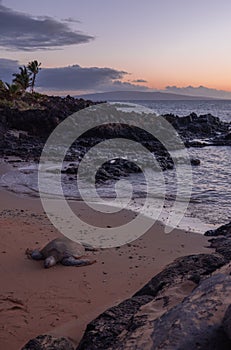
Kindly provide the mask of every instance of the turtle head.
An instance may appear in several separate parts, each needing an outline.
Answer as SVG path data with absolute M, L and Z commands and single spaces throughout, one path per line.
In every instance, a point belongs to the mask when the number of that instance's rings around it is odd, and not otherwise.
M 33 250 L 30 254 L 30 257 L 35 260 L 42 260 L 43 258 L 43 256 L 41 252 L 37 249 Z
M 46 258 L 44 262 L 44 266 L 45 268 L 49 268 L 55 265 L 57 262 L 56 258 L 54 256 L 50 256 Z

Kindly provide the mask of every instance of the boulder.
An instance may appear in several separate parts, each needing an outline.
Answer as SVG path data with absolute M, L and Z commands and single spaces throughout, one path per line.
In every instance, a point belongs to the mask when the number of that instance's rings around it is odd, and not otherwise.
M 191 255 L 179 258 L 169 265 L 162 271 L 154 277 L 143 287 L 135 294 L 135 296 L 148 295 L 155 297 L 158 295 L 159 291 L 181 281 L 186 279 L 193 281 L 198 284 L 201 278 L 210 274 L 225 264 L 225 259 L 221 255 L 217 254 L 199 254 L 197 255 Z
M 154 300 L 141 309 L 134 316 L 126 332 L 121 333 L 117 340 L 110 348 L 114 350 L 132 350 L 137 349 L 156 350 L 160 349 L 167 350 L 194 350 L 198 349 L 215 350 L 230 350 L 231 342 L 224 330 L 222 322 L 226 309 L 230 302 L 230 290 L 231 276 L 224 274 L 216 274 L 204 280 L 184 299 L 161 315 L 158 315 L 157 310 L 158 305 L 157 300 Z
M 67 339 L 63 337 L 59 338 L 54 337 L 50 335 L 41 335 L 29 341 L 21 350 L 74 350 L 74 347 L 72 343 Z
M 212 248 L 216 248 L 215 249 L 216 252 L 223 256 L 227 264 L 231 259 L 231 221 L 230 223 L 223 225 L 218 228 L 214 230 L 210 230 L 205 233 L 205 236 L 215 237 L 217 238 L 212 238 L 209 240 L 211 249 Z
M 182 302 L 158 319 L 153 322 L 153 330 L 151 335 L 152 343 L 150 349 L 164 349 L 169 350 L 182 349 L 193 350 L 197 349 L 216 350 L 220 349 L 227 350 L 231 348 L 231 344 L 222 327 L 222 320 L 226 310 L 230 303 L 230 296 L 231 276 L 221 274 L 217 274 L 205 280 Z
M 231 221 L 230 223 L 223 225 L 218 228 L 214 230 L 212 230 L 206 231 L 204 235 L 207 236 L 214 236 L 212 237 L 219 236 L 228 236 L 230 235 L 231 237 Z
M 190 294 L 168 309 L 166 306 L 166 299 L 160 296 L 150 301 L 150 296 L 136 296 L 122 303 L 118 306 L 110 309 L 89 324 L 82 340 L 76 350 L 99 350 L 103 349 L 122 350 L 138 350 L 142 349 L 151 350 L 163 349 L 170 350 L 194 350 L 198 349 L 215 350 L 227 350 L 231 348 L 231 342 L 228 335 L 230 311 L 226 311 L 230 303 L 230 294 L 231 276 L 219 273 L 201 281 L 199 285 L 192 290 Z M 168 293 L 173 292 L 175 290 L 169 289 Z M 161 306 L 163 310 L 160 311 Z
M 201 162 L 200 161 L 199 159 L 193 158 L 191 160 L 190 158 L 191 165 L 195 166 L 199 166 Z
M 186 256 L 178 259 L 169 265 L 142 288 L 131 298 L 108 310 L 103 313 L 90 323 L 88 325 L 86 331 L 77 350 L 116 349 L 123 349 L 123 345 L 119 345 L 122 335 L 126 335 L 130 332 L 135 332 L 141 325 L 145 329 L 150 332 L 149 322 L 148 321 L 149 317 L 154 317 L 150 310 L 158 308 L 160 309 L 159 313 L 164 313 L 170 307 L 181 301 L 175 295 L 175 288 L 181 289 L 182 283 L 187 283 L 186 294 L 182 293 L 182 298 L 187 296 L 188 291 L 195 287 L 200 281 L 200 279 L 210 274 L 225 264 L 225 260 L 222 256 L 215 254 L 201 254 Z M 158 306 L 161 302 L 161 307 Z M 145 348 L 142 346 L 139 349 Z M 144 312 L 141 311 L 146 308 Z M 130 349 L 136 349 L 135 347 Z
M 227 264 L 230 260 L 231 262 L 231 236 L 228 237 L 225 237 L 213 238 L 209 240 L 211 249 L 212 248 L 215 248 L 215 251 L 224 257 L 224 258 Z

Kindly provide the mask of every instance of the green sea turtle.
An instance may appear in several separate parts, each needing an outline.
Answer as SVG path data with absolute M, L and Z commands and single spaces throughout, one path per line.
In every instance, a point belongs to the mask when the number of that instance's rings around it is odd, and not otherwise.
M 83 266 L 92 264 L 96 262 L 96 259 L 82 258 L 87 250 L 92 251 L 97 250 L 91 246 L 87 244 L 82 244 L 71 240 L 65 237 L 60 237 L 62 238 L 57 238 L 53 240 L 46 245 L 40 250 L 36 249 L 32 251 L 28 250 L 26 252 L 28 256 L 35 260 L 44 260 L 44 267 L 49 268 L 53 266 L 58 263 L 60 263 L 66 266 Z

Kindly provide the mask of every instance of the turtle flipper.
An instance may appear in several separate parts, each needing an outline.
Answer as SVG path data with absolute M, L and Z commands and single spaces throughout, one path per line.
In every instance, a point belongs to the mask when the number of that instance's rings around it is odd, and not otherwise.
M 32 251 L 30 255 L 32 259 L 37 260 L 43 260 L 44 258 L 41 252 L 37 249 L 36 249 Z
M 96 260 L 90 259 L 77 259 L 73 257 L 67 257 L 62 259 L 61 263 L 66 266 L 83 266 L 90 265 L 96 262 Z
M 98 251 L 99 249 L 94 247 L 91 245 L 87 243 L 83 242 L 81 242 L 81 243 L 87 252 L 88 251 Z

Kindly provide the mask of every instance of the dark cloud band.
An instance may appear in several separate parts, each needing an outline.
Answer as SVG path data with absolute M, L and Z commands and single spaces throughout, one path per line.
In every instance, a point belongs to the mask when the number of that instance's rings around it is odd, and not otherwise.
M 126 72 L 120 71 L 110 68 L 102 68 L 94 67 L 84 68 L 77 65 L 73 65 L 73 66 L 57 68 L 46 68 L 42 70 L 37 82 L 38 86 L 48 89 L 58 89 L 69 90 L 94 89 L 98 87 L 103 84 L 107 84 L 115 80 L 123 78 Z
M 60 22 L 50 17 L 43 17 L 35 18 L 27 14 L 17 12 L 2 5 L 0 0 L 0 46 L 10 49 L 14 49 L 28 51 L 33 50 L 46 49 L 71 45 L 86 43 L 94 39 L 93 37 L 79 32 L 73 31 L 68 25 L 68 23 Z
M 132 81 L 134 83 L 147 83 L 147 81 L 143 79 L 137 79 Z
M 71 65 L 73 66 L 54 68 L 44 68 L 40 71 L 36 81 L 36 86 L 42 90 L 51 91 L 71 91 L 75 92 L 79 90 L 91 91 L 94 90 L 98 92 L 102 91 L 131 90 L 147 90 L 147 87 L 129 83 L 130 82 L 122 82 L 123 79 L 128 73 L 124 71 L 120 71 L 112 68 L 104 67 L 106 68 L 94 67 L 82 67 L 78 65 Z M 9 82 L 12 80 L 12 74 L 18 71 L 20 65 L 18 61 L 8 59 L 0 58 L 0 79 Z

